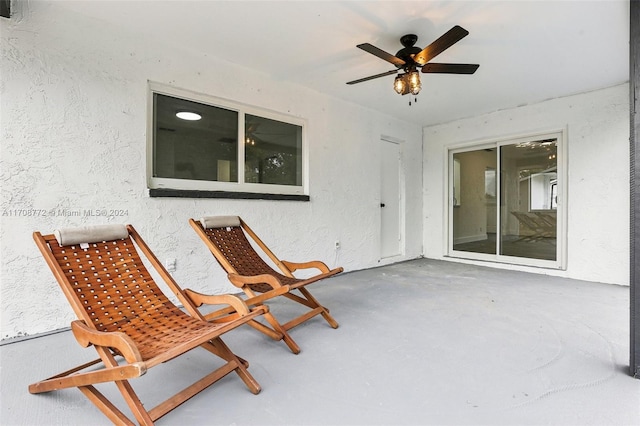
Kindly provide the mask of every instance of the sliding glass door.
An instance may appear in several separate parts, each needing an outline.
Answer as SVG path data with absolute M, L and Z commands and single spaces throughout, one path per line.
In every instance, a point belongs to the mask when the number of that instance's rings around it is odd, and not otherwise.
M 451 150 L 449 156 L 449 256 L 548 267 L 562 267 L 562 241 L 559 241 L 562 206 L 561 199 L 563 181 L 559 159 L 562 134 L 558 133 L 509 141 L 502 141 L 470 148 Z
M 493 254 L 497 254 L 496 237 L 497 220 L 496 211 L 497 190 L 496 179 L 496 168 L 497 164 L 496 149 L 481 149 L 457 153 L 453 154 L 454 174 L 459 183 L 455 190 L 458 196 L 454 198 L 453 213 L 453 231 L 454 249 L 469 252 Z

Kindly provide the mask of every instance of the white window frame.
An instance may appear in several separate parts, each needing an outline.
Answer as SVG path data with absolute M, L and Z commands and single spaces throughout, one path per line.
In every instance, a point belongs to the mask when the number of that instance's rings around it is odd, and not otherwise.
M 543 268 L 566 270 L 567 260 L 567 182 L 568 178 L 567 143 L 567 128 L 518 135 L 496 139 L 482 140 L 452 145 L 445 148 L 445 175 L 444 226 L 445 251 L 444 256 L 463 259 L 494 262 Z M 509 256 L 503 255 L 457 251 L 453 249 L 454 244 L 453 227 L 454 196 L 451 189 L 454 181 L 453 154 L 479 149 L 494 148 L 498 149 L 503 146 L 551 138 L 557 138 L 557 171 L 558 175 L 557 200 L 557 255 L 554 261 Z M 500 208 L 497 208 L 497 226 L 500 227 Z M 501 193 L 500 187 L 501 179 L 497 178 L 497 194 Z M 496 169 L 500 171 L 500 157 L 498 156 Z
M 147 97 L 147 185 L 149 189 L 193 190 L 200 191 L 220 191 L 236 193 L 275 194 L 290 195 L 309 195 L 308 168 L 309 163 L 307 133 L 307 123 L 305 119 L 237 102 L 163 84 L 149 81 Z M 184 179 L 153 177 L 154 121 L 154 94 L 161 94 L 238 112 L 238 182 L 205 181 Z M 244 181 L 245 149 L 244 144 L 245 114 L 249 114 L 302 127 L 302 185 L 282 185 L 255 183 L 248 183 Z

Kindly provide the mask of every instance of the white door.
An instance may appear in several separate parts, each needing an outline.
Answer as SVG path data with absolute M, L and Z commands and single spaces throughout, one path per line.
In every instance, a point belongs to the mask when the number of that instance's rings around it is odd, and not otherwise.
M 401 254 L 401 220 L 401 195 L 400 172 L 400 145 L 386 140 L 380 140 L 381 166 L 381 189 L 380 193 L 381 229 L 381 258 L 396 256 Z

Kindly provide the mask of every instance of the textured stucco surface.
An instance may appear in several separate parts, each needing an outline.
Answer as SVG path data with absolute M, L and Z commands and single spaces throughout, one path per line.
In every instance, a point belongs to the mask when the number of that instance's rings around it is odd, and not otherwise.
M 74 317 L 30 237 L 34 229 L 49 233 L 58 227 L 99 223 L 133 223 L 161 260 L 177 259 L 176 279 L 182 286 L 215 293 L 235 291 L 186 222 L 188 218 L 211 214 L 240 214 L 281 257 L 290 260 L 320 259 L 350 271 L 421 256 L 444 259 L 444 160 L 447 147 L 472 141 L 496 139 L 550 129 L 567 129 L 568 181 L 568 255 L 566 271 L 499 265 L 495 266 L 608 283 L 628 284 L 629 248 L 628 85 L 624 85 L 422 129 L 418 127 L 227 62 L 191 51 L 188 47 L 170 45 L 61 9 L 57 1 L 12 2 L 12 20 L 0 19 L 0 173 L 1 185 L 0 266 L 1 339 L 65 328 Z M 149 198 L 146 185 L 146 99 L 149 80 L 304 118 L 308 122 L 310 202 Z M 379 145 L 381 134 L 401 141 L 405 204 L 403 222 L 404 255 L 380 262 Z M 107 210 L 120 213 L 106 216 L 87 215 Z M 223 44 L 226 33 L 210 41 Z M 334 250 L 334 240 L 341 240 L 341 250 Z
M 2 204 L 1 241 L 1 339 L 64 328 L 74 317 L 30 236 L 33 231 L 51 232 L 58 227 L 103 223 L 132 223 L 161 260 L 177 259 L 176 280 L 183 286 L 214 293 L 235 291 L 188 224 L 188 218 L 219 214 L 242 216 L 281 258 L 296 261 L 317 259 L 355 271 L 389 261 L 379 261 L 380 214 L 379 209 L 379 142 L 382 134 L 402 141 L 406 207 L 403 222 L 405 253 L 392 261 L 418 257 L 422 252 L 421 211 L 422 188 L 420 127 L 350 104 L 178 46 L 167 45 L 61 9 L 56 2 L 13 2 L 12 19 L 0 19 L 1 69 L 0 103 Z M 308 121 L 310 202 L 243 200 L 149 198 L 146 183 L 147 81 L 153 81 L 301 117 Z M 117 215 L 89 216 L 86 211 L 103 212 L 117 211 Z M 334 240 L 341 240 L 341 249 L 334 250 Z M 224 42 L 224 33 L 210 42 Z
M 565 203 L 567 208 L 567 266 L 565 271 L 495 264 L 495 266 L 600 282 L 627 285 L 629 281 L 629 94 L 628 83 L 618 86 L 573 96 L 550 100 L 540 103 L 430 127 L 424 129 L 424 255 L 430 258 L 444 258 L 446 245 L 443 233 L 444 215 L 443 202 L 444 196 L 445 156 L 449 147 L 480 141 L 501 140 L 510 136 L 531 134 L 551 130 L 566 130 L 568 181 Z

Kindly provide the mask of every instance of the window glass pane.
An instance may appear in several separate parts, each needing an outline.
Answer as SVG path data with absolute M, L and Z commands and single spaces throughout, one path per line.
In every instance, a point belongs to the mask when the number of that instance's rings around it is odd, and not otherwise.
M 502 179 L 501 185 L 501 255 L 550 260 L 556 260 L 557 198 L 557 140 L 552 139 L 509 145 L 500 147 Z
M 238 182 L 238 143 L 238 112 L 156 93 L 154 93 L 154 108 L 153 177 L 227 182 Z M 175 115 L 181 111 L 196 113 L 201 118 L 194 120 L 184 120 Z
M 245 183 L 255 183 L 302 186 L 302 127 L 300 126 L 246 114 L 245 119 Z
M 454 250 L 470 252 L 496 254 L 496 149 L 492 148 L 453 154 L 454 174 L 454 180 L 459 182 L 458 187 L 454 189 L 453 228 Z

